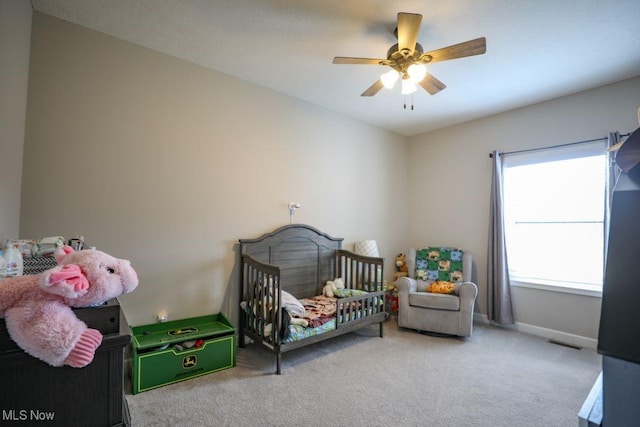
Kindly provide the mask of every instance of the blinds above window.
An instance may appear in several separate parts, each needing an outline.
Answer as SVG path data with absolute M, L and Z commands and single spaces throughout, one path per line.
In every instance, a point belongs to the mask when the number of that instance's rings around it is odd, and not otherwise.
M 587 142 L 558 146 L 559 147 L 544 148 L 503 154 L 503 167 L 509 167 L 564 160 L 601 155 L 607 153 L 606 141 L 602 140 Z

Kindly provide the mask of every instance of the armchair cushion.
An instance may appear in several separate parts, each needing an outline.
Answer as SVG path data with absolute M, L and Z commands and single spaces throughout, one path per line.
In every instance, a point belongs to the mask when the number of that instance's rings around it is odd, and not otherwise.
M 409 294 L 409 306 L 443 310 L 451 310 L 456 311 L 460 310 L 460 299 L 457 295 L 439 294 L 424 292 L 417 292 Z

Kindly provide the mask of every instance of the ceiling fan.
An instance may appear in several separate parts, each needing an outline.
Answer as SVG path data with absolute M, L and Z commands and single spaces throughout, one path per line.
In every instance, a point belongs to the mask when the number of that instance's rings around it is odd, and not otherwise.
M 399 12 L 397 16 L 397 22 L 396 35 L 399 42 L 389 48 L 386 59 L 361 58 L 353 57 L 334 57 L 333 64 L 357 64 L 390 66 L 391 70 L 383 74 L 377 81 L 361 94 L 361 96 L 375 96 L 383 87 L 392 88 L 397 80 L 401 77 L 402 87 L 402 94 L 410 94 L 416 91 L 418 84 L 433 96 L 447 86 L 427 72 L 424 65 L 459 58 L 483 54 L 486 52 L 486 39 L 483 37 L 424 53 L 421 45 L 417 43 L 417 39 L 423 15 Z

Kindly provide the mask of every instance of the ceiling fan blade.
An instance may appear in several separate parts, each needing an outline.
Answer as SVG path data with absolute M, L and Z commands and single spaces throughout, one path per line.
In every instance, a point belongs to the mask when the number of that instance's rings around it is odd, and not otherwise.
M 384 87 L 382 82 L 379 78 L 377 81 L 361 94 L 361 96 L 373 96 L 376 94 Z
M 420 14 L 404 13 L 400 12 L 397 16 L 397 27 L 398 49 L 401 52 L 406 49 L 412 54 L 415 49 L 418 35 L 420 28 L 422 17 Z
M 476 39 L 424 53 L 423 57 L 427 55 L 431 56 L 432 58 L 429 63 L 439 62 L 458 58 L 483 54 L 486 52 L 486 39 L 483 37 Z
M 383 65 L 379 63 L 384 59 L 363 58 L 346 57 L 334 57 L 333 64 L 353 64 L 376 65 Z
M 432 95 L 434 95 L 440 91 L 446 88 L 446 85 L 429 73 L 427 73 L 423 79 L 419 83 L 426 91 Z

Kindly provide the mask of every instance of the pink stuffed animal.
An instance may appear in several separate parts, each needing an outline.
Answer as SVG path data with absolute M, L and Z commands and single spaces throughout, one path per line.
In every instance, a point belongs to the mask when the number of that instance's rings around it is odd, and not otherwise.
M 124 293 L 130 293 L 138 284 L 138 278 L 129 261 L 115 258 L 103 252 L 95 250 L 84 250 L 76 252 L 69 245 L 56 249 L 55 258 L 59 265 L 38 275 L 28 275 L 0 280 L 0 316 L 5 318 L 7 329 L 11 337 L 23 350 L 53 366 L 68 365 L 77 368 L 86 366 L 92 361 L 96 350 L 102 342 L 102 334 L 97 330 L 89 328 L 75 316 L 70 307 L 83 307 L 101 304 Z

